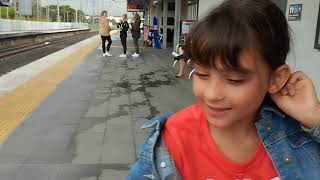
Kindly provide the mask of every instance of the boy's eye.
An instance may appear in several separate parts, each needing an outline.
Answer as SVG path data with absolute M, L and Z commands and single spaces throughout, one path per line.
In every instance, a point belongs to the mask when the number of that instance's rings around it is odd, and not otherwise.
M 227 79 L 230 83 L 237 84 L 241 84 L 246 80 L 242 79 Z
M 194 73 L 196 76 L 203 77 L 207 77 L 208 75 L 201 73 L 195 71 Z

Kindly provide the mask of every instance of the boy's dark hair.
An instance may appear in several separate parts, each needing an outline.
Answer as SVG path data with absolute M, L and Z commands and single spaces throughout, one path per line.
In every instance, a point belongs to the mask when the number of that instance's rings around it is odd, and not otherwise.
M 216 59 L 221 60 L 221 64 L 228 69 L 237 71 L 242 69 L 239 63 L 239 56 L 244 50 L 255 49 L 267 64 L 274 70 L 285 63 L 286 58 L 290 48 L 290 39 L 289 28 L 285 16 L 279 8 L 274 3 L 269 0 L 226 0 L 221 5 L 214 9 L 203 19 L 198 22 L 189 35 L 186 44 L 186 51 L 191 58 L 193 63 L 206 67 L 212 67 L 216 68 Z

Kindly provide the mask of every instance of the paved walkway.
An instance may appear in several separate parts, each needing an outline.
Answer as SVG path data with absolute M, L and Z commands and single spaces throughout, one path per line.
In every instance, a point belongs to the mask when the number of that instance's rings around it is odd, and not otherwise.
M 141 48 L 141 58 L 132 58 L 122 59 L 114 55 L 120 55 L 122 50 L 118 38 L 114 34 L 112 51 L 113 57 L 102 57 L 101 47 L 96 49 L 59 84 L 53 93 L 45 99 L 42 103 L 7 140 L 0 149 L 0 179 L 9 180 L 94 180 L 112 180 L 125 179 L 128 170 L 133 162 L 137 159 L 140 146 L 148 133 L 140 129 L 142 124 L 157 115 L 166 112 L 174 112 L 194 102 L 191 90 L 191 81 L 187 79 L 180 80 L 175 78 L 177 71 L 172 68 L 171 50 L 157 50 L 149 48 Z M 128 38 L 129 54 L 133 54 L 132 42 L 129 34 Z

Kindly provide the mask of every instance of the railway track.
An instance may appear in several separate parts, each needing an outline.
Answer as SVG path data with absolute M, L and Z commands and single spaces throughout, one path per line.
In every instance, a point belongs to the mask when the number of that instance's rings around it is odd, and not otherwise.
M 11 71 L 30 63 L 48 55 L 67 47 L 83 40 L 91 37 L 98 34 L 96 33 L 98 32 L 89 32 L 87 33 L 77 34 L 72 36 L 69 38 L 64 37 L 63 39 L 58 39 L 45 43 L 41 43 L 29 45 L 21 46 L 13 48 L 8 49 L 0 50 L 0 77 L 5 74 Z
M 77 39 L 87 37 L 91 37 L 93 34 L 89 32 L 88 33 L 78 34 L 74 35 L 69 38 L 61 38 L 54 40 L 42 43 L 38 43 L 30 45 L 19 46 L 17 47 L 0 50 L 0 61 L 2 61 L 4 60 L 21 54 L 27 52 L 37 49 L 45 47 L 54 45 L 68 41 L 76 40 Z

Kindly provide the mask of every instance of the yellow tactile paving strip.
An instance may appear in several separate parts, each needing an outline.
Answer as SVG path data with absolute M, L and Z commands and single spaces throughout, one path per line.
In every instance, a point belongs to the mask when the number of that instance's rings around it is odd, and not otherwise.
M 97 40 L 81 48 L 77 52 L 72 54 L 61 61 L 52 66 L 40 73 L 32 79 L 14 90 L 4 97 L 0 98 L 0 144 L 2 144 L 8 137 L 26 118 L 34 109 L 38 107 L 41 103 L 73 69 L 77 65 L 84 60 L 87 55 L 97 48 L 100 43 L 98 37 Z

